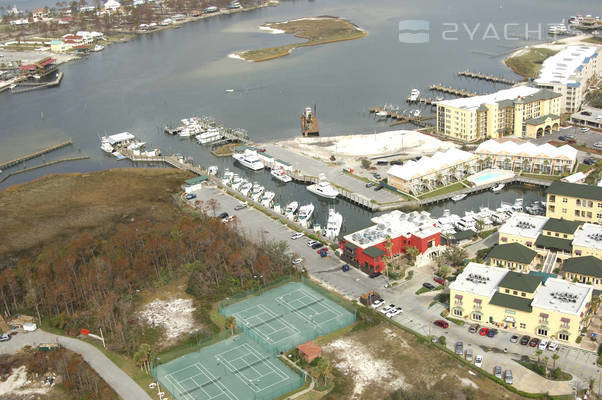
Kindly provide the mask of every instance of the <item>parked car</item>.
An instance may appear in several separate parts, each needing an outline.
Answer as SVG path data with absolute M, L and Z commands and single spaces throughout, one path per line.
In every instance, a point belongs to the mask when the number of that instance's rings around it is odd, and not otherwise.
M 537 347 L 538 344 L 540 340 L 537 338 L 532 338 L 529 342 L 529 346 L 532 347 Z
M 379 173 L 373 173 L 373 177 L 376 179 L 380 180 L 382 177 Z
M 196 198 L 197 197 L 196 194 L 192 193 L 190 193 L 185 196 L 186 201 L 187 200 L 191 200 Z
M 488 333 L 487 332 L 487 336 L 491 338 L 496 337 L 494 336 L 498 333 L 497 329 L 490 329 Z
M 386 306 L 378 311 L 382 313 L 385 314 L 386 314 L 394 309 L 395 309 L 396 306 L 393 304 L 389 304 L 391 305 Z
M 368 188 L 370 188 L 376 185 L 377 184 L 373 182 L 370 182 L 366 183 L 365 187 Z
M 472 362 L 473 356 L 473 350 L 470 348 L 466 350 L 466 352 L 465 357 L 467 361 Z
M 547 349 L 550 351 L 557 351 L 559 347 L 559 346 L 558 342 L 552 341 L 551 341 L 548 346 Z
M 596 142 L 591 146 L 594 147 L 596 149 L 602 150 L 602 141 L 598 141 L 600 142 Z
M 403 165 L 403 162 L 399 160 L 393 160 L 395 161 L 391 161 L 390 164 L 391 165 Z
M 302 263 L 303 262 L 303 258 L 297 258 L 292 261 L 293 265 L 298 265 Z
M 373 272 L 369 274 L 369 277 L 373 279 L 373 278 L 377 278 L 377 277 L 381 276 L 381 272 Z
M 319 243 L 318 241 L 314 240 L 309 240 L 307 243 L 308 246 L 311 247 L 315 244 Z
M 227 212 L 223 212 L 217 216 L 217 217 L 221 219 L 225 219 L 230 215 Z
M 501 379 L 502 379 L 502 370 L 501 366 L 495 366 L 494 370 L 494 374 L 496 378 Z
M 310 247 L 315 250 L 324 247 L 323 243 L 317 242 L 315 243 Z
M 390 318 L 391 318 L 403 312 L 402 308 L 401 307 L 397 307 L 387 313 L 386 316 Z
M 426 282 L 422 284 L 422 286 L 430 290 L 436 289 L 435 288 L 435 286 L 428 282 Z
M 10 334 L 6 333 L 0 335 L 0 342 L 2 342 L 9 341 L 11 338 Z
M 433 278 L 434 281 L 442 285 L 445 285 L 445 279 L 436 275 Z
M 317 252 L 318 254 L 322 252 L 326 252 L 327 254 L 328 250 L 328 247 L 322 247 L 318 249 Z
M 506 383 L 512 385 L 513 383 L 512 371 L 510 370 L 506 370 L 504 379 Z
M 435 322 L 434 320 L 434 325 L 438 326 L 442 328 L 447 329 L 449 327 L 449 323 L 447 321 L 443 320 L 436 320 Z
M 567 141 L 568 139 L 566 136 L 562 135 L 558 137 L 558 140 L 563 141 Z
M 389 162 L 384 160 L 380 160 L 375 164 L 380 165 L 389 165 Z
M 576 136 L 572 134 L 568 134 L 564 136 L 568 137 L 566 138 L 572 139 L 576 139 Z
M 384 303 L 385 303 L 383 299 L 375 299 L 370 306 L 371 308 L 376 309 L 384 305 Z
M 458 341 L 455 346 L 455 353 L 458 355 L 463 355 L 463 342 L 459 341 Z
M 520 342 L 521 345 L 527 345 L 531 339 L 530 336 L 526 335 L 525 335 L 521 337 Z
M 519 339 L 519 336 L 517 335 L 512 335 L 510 339 L 510 342 L 513 343 L 517 343 Z
M 298 232 L 294 233 L 291 237 L 292 240 L 295 240 L 304 236 L 305 235 L 301 232 Z
M 350 266 L 346 264 L 342 266 L 341 269 L 344 272 L 346 272 L 350 270 Z
M 479 330 L 479 335 L 483 336 L 487 336 L 489 332 L 489 328 L 485 327 L 484 327 Z
M 581 129 L 581 132 L 589 132 L 590 130 L 590 128 L 585 127 Z
M 483 356 L 481 355 L 477 355 L 475 358 L 475 366 L 482 368 Z
M 323 257 L 327 257 L 328 253 L 326 250 L 328 249 L 320 249 L 322 250 L 318 250 L 318 254 L 323 258 Z
M 479 324 L 473 324 L 468 328 L 470 329 L 468 329 L 470 333 L 475 333 L 479 330 L 480 326 Z
M 236 211 L 242 210 L 248 207 L 248 204 L 246 203 L 242 203 L 237 205 L 234 207 L 235 212 Z M 303 234 L 300 235 L 303 236 Z
M 544 351 L 542 350 L 546 350 L 547 347 L 549 343 L 550 342 L 546 339 L 542 339 L 538 346 L 538 349 Z
M 594 165 L 596 162 L 597 161 L 593 158 L 587 158 L 583 160 L 583 164 L 588 165 Z
M 383 185 L 379 185 L 375 187 L 374 190 L 375 191 L 379 191 L 383 189 L 384 187 Z

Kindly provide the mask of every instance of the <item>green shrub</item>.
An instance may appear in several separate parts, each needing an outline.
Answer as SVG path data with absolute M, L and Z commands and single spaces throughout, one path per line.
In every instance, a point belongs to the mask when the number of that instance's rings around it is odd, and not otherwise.
M 576 339 L 576 343 L 578 344 L 581 343 L 582 339 L 582 336 L 580 336 Z
M 439 343 L 444 346 L 446 345 L 446 337 L 444 336 L 440 336 L 438 340 Z

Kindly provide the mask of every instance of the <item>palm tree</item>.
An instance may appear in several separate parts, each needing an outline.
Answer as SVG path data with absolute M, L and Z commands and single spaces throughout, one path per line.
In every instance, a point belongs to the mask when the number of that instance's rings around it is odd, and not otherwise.
M 558 354 L 554 354 L 552 355 L 553 365 L 553 370 L 557 369 L 556 368 L 556 362 L 559 358 L 559 355 Z
M 529 169 L 530 160 L 529 162 L 529 160 L 525 158 L 523 161 L 523 171 Z
M 543 351 L 541 350 L 536 350 L 535 355 L 536 353 L 537 359 L 537 363 L 539 366 L 540 362 L 540 356 L 542 355 Z
M 548 171 L 550 163 L 550 161 L 548 160 L 544 160 L 543 164 L 544 166 L 544 172 L 546 173 L 550 173 L 550 171 Z
M 545 368 L 546 374 L 547 376 L 547 366 L 549 361 L 549 357 L 545 356 L 542 360 L 543 360 Z
M 236 320 L 234 316 L 230 316 L 225 319 L 225 327 L 226 329 L 230 329 L 232 335 L 234 334 L 234 330 L 236 327 Z

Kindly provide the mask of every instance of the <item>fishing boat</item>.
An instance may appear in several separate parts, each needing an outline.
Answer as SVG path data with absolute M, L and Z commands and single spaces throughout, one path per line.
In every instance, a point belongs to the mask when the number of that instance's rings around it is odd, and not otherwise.
M 246 181 L 241 185 L 240 192 L 243 196 L 247 197 L 250 191 L 251 191 L 252 187 L 253 186 L 251 182 Z
M 338 236 L 340 232 L 343 220 L 343 216 L 334 209 L 329 209 L 329 214 L 327 222 L 326 231 L 326 237 L 334 241 Z
M 290 220 L 292 220 L 294 219 L 294 215 L 298 208 L 298 202 L 294 201 L 293 201 L 286 206 L 285 213 L 285 217 Z
M 319 176 L 319 181 L 317 184 L 313 184 L 307 187 L 307 191 L 308 190 L 313 193 L 326 198 L 333 199 L 337 197 L 339 193 L 335 188 L 331 186 L 331 185 L 326 178 L 324 174 L 321 173 Z
M 232 153 L 232 157 L 236 160 L 242 165 L 252 170 L 259 170 L 264 168 L 264 164 L 259 158 L 256 152 L 247 148 L 243 153 Z
M 229 184 L 232 180 L 234 176 L 234 173 L 231 171 L 227 169 L 226 169 L 223 176 L 222 183 L 225 185 L 229 185 Z
M 451 197 L 451 201 L 452 200 L 455 202 L 459 201 L 465 198 L 468 195 L 463 193 Z
M 272 206 L 273 200 L 275 196 L 275 193 L 271 191 L 266 191 L 261 198 L 261 205 L 264 207 L 269 208 Z
M 382 120 L 387 119 L 388 115 L 389 115 L 387 111 L 383 110 L 376 112 L 375 115 L 378 118 L 376 119 Z
M 418 89 L 414 88 L 415 89 L 412 89 L 409 97 L 408 100 L 413 102 L 417 101 L 420 95 L 420 91 Z
M 213 142 L 222 139 L 223 137 L 218 129 L 214 128 L 210 128 L 205 132 L 200 133 L 196 138 L 196 139 L 200 144 L 204 144 Z
M 286 173 L 282 168 L 275 168 L 271 170 L 271 175 L 277 179 L 282 182 L 287 183 L 292 181 L 292 178 L 288 175 Z
M 492 193 L 493 192 L 498 192 L 502 190 L 505 186 L 505 184 L 501 183 L 491 188 Z
M 314 205 L 311 203 L 300 207 L 298 217 L 298 223 L 302 226 L 306 228 L 309 227 L 309 223 L 311 219 L 312 215 L 314 211 Z

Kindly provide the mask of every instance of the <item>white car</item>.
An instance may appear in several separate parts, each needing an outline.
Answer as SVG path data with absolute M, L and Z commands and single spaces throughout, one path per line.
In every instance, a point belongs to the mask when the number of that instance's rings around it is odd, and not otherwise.
M 403 311 L 401 307 L 397 307 L 389 311 L 386 315 L 387 317 L 391 318 L 399 314 Z
M 557 351 L 559 347 L 559 346 L 558 342 L 552 341 L 548 344 L 547 350 L 548 349 L 550 351 Z
M 602 142 L 597 142 L 592 145 L 595 149 L 602 149 Z
M 314 244 L 319 243 L 318 241 L 314 240 L 310 240 L 307 242 L 307 246 L 310 247 L 312 247 Z
M 297 265 L 302 263 L 303 262 L 303 258 L 297 258 L 292 261 L 293 266 L 294 265 Z
M 585 133 L 585 132 L 589 132 L 590 130 L 590 128 L 585 127 L 580 130 Z
M 550 342 L 546 339 L 542 339 L 538 346 L 538 349 L 543 351 L 544 350 L 546 349 L 549 343 Z
M 371 308 L 376 309 L 380 307 L 385 304 L 384 300 L 380 299 L 373 301 L 372 305 L 371 303 Z
M 475 366 L 482 368 L 482 363 L 483 359 L 482 355 L 477 355 L 475 359 Z
M 292 241 L 293 240 L 295 240 L 304 236 L 304 234 L 300 232 L 297 232 L 295 233 L 291 236 Z
M 382 313 L 384 314 L 386 314 L 388 313 L 394 309 L 395 309 L 395 305 L 393 304 L 389 304 L 391 305 L 386 306 L 378 311 Z

